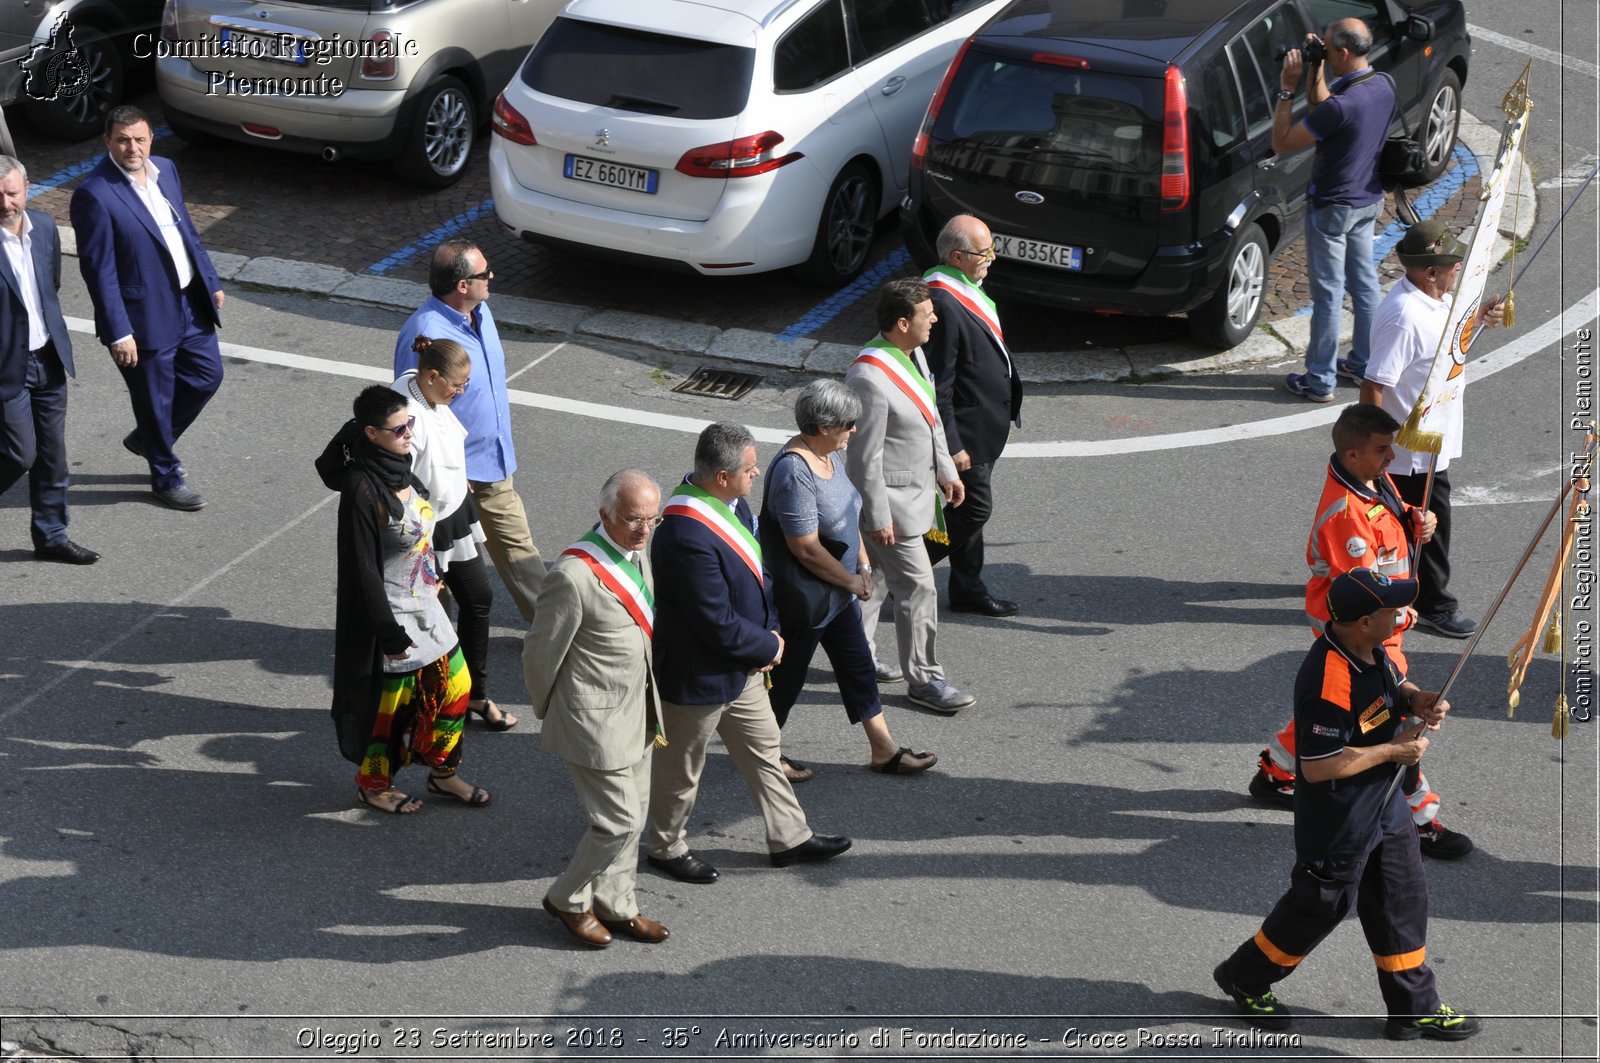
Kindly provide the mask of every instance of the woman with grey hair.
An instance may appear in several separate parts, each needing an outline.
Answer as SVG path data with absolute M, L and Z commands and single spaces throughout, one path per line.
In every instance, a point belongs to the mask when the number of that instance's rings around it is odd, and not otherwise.
M 769 466 L 761 521 L 763 550 L 776 583 L 785 654 L 771 673 L 770 703 L 781 729 L 803 686 L 807 669 L 819 644 L 830 658 L 849 721 L 862 725 L 871 749 L 870 769 L 883 774 L 916 774 L 933 766 L 938 757 L 930 751 L 915 752 L 896 743 L 883 716 L 872 653 L 864 635 L 860 603 L 872 594 L 872 572 L 860 534 L 861 498 L 834 454 L 844 451 L 862 406 L 852 389 L 835 380 L 819 380 L 806 387 L 796 399 L 795 416 L 799 432 Z M 811 769 L 782 757 L 782 768 L 793 783 L 812 777 Z M 803 600 L 797 584 L 809 580 L 824 584 Z

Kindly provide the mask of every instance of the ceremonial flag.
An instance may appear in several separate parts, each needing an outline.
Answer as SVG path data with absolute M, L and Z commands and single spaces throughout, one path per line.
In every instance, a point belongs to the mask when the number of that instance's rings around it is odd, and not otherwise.
M 1488 274 L 1495 263 L 1493 252 L 1508 186 L 1519 169 L 1523 137 L 1528 123 L 1531 104 L 1526 91 L 1527 69 L 1506 96 L 1502 109 L 1507 118 L 1493 169 L 1483 181 L 1478 211 L 1468 252 L 1457 280 L 1447 327 L 1441 336 L 1425 387 L 1395 441 L 1411 451 L 1438 454 L 1443 446 L 1443 432 L 1437 427 L 1448 404 L 1460 402 L 1467 356 L 1478 328 Z

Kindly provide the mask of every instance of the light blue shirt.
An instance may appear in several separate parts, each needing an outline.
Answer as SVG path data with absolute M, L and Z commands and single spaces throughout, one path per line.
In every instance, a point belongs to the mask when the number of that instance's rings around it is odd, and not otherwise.
M 467 479 L 482 483 L 496 483 L 512 476 L 517 466 L 512 435 L 504 353 L 492 315 L 486 303 L 480 304 L 469 317 L 459 312 L 432 295 L 406 322 L 400 331 L 394 355 L 395 377 L 417 366 L 417 356 L 410 347 L 420 334 L 435 339 L 450 339 L 463 345 L 472 361 L 468 389 L 454 399 L 449 408 L 469 432 L 465 442 Z

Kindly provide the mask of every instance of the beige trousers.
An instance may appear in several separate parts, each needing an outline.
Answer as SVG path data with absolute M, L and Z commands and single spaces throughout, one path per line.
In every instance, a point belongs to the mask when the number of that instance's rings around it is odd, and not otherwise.
M 551 903 L 560 910 L 575 913 L 593 909 L 601 918 L 627 920 L 639 914 L 635 896 L 639 840 L 645 825 L 651 785 L 653 747 L 647 742 L 637 763 L 618 770 L 606 771 L 567 762 L 575 789 L 588 818 L 588 827 L 564 872 L 554 881 L 547 894 Z
M 480 522 L 486 538 L 485 547 L 502 581 L 509 590 L 524 621 L 531 624 L 537 595 L 546 570 L 539 551 L 532 539 L 523 503 L 515 488 L 513 476 L 494 483 L 472 481 L 473 498 L 480 515 Z
M 778 852 L 798 846 L 811 837 L 812 831 L 779 762 L 780 733 L 767 696 L 763 673 L 753 673 L 735 701 L 719 705 L 682 705 L 662 701 L 663 728 L 670 744 L 656 751 L 651 790 L 647 852 L 660 859 L 674 859 L 687 853 L 686 824 L 692 812 L 712 733 L 719 735 L 763 814 L 769 851 Z

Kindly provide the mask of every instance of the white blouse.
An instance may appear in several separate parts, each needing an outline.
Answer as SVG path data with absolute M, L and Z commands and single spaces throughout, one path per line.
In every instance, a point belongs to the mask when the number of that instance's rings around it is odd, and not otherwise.
M 415 418 L 412 439 L 412 471 L 427 489 L 437 519 L 448 517 L 463 504 L 468 494 L 465 452 L 466 429 L 447 405 L 441 404 L 430 406 L 417 384 L 417 370 L 409 370 L 392 383 L 392 389 L 407 397 L 409 414 Z

